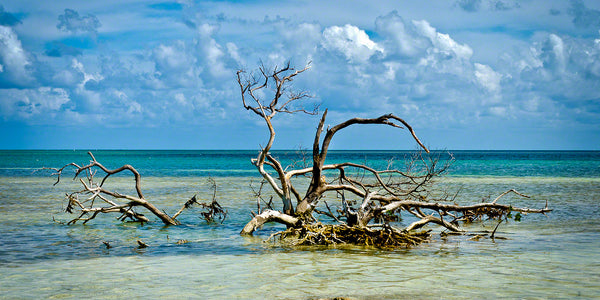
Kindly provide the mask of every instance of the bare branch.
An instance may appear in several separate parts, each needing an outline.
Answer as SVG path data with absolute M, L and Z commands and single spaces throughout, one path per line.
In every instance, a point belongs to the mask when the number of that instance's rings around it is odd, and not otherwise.
M 290 226 L 294 226 L 300 223 L 300 219 L 296 218 L 295 217 L 272 210 L 265 210 L 260 214 L 255 216 L 243 229 L 240 234 L 243 235 L 251 235 L 258 228 L 264 224 L 268 222 L 276 222 Z
M 517 191 L 513 189 L 511 189 L 503 193 L 493 200 L 491 203 L 495 203 L 501 198 L 507 194 L 512 192 L 522 197 L 529 198 L 530 198 L 529 196 L 522 194 Z

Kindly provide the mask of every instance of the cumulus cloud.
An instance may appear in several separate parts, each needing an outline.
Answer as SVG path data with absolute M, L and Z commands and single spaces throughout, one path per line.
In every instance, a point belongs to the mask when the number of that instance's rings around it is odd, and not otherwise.
M 32 120 L 36 123 L 40 122 L 34 118 L 42 117 L 50 119 L 62 110 L 60 109 L 71 100 L 70 99 L 67 91 L 61 88 L 42 87 L 34 89 L 0 89 L 0 96 L 3 100 L 0 103 L 0 113 L 4 119 L 11 119 L 13 118 L 20 119 Z
M 385 38 L 383 42 L 388 56 L 393 55 L 398 55 L 402 58 L 407 58 L 419 56 L 430 46 L 431 42 L 417 32 L 416 26 L 411 22 L 407 22 L 399 15 L 397 11 L 394 11 L 384 16 L 378 17 L 376 20 L 376 26 L 377 32 Z
M 0 80 L 0 84 L 6 85 L 8 84 L 25 85 L 33 80 L 30 73 L 29 68 L 31 64 L 27 55 L 22 46 L 21 42 L 12 28 L 4 26 L 0 26 L 0 60 L 3 70 L 0 74 L 5 80 Z
M 342 27 L 336 26 L 329 27 L 324 30 L 322 44 L 325 49 L 343 54 L 351 63 L 364 63 L 373 55 L 377 52 L 383 53 L 383 48 L 371 40 L 364 30 L 362 30 L 355 26 L 348 24 Z
M 561 74 L 565 70 L 567 61 L 566 52 L 565 46 L 563 41 L 560 37 L 555 34 L 550 34 L 543 44 L 540 50 L 541 50 L 540 58 L 545 68 L 552 69 Z
M 191 87 L 198 86 L 201 82 L 199 75 L 200 71 L 197 67 L 197 58 L 190 51 L 189 46 L 182 41 L 177 41 L 169 45 L 162 44 L 153 49 L 151 57 L 156 66 L 156 72 L 152 75 L 161 80 L 157 84 L 156 88 L 175 87 Z
M 56 27 L 60 30 L 76 34 L 80 32 L 88 33 L 97 34 L 97 29 L 102 26 L 97 17 L 91 14 L 88 14 L 84 16 L 80 16 L 78 12 L 74 10 L 70 9 L 65 9 L 63 14 L 58 16 L 59 21 Z
M 114 89 L 109 92 L 119 101 L 120 106 L 126 108 L 125 113 L 129 116 L 131 117 L 133 115 L 142 113 L 142 106 L 136 101 L 132 99 L 124 92 L 120 90 L 118 90 Z
M 425 20 L 419 21 L 413 21 L 418 33 L 426 37 L 430 40 L 434 47 L 434 51 L 438 52 L 445 56 L 450 57 L 454 57 L 465 60 L 469 60 L 473 54 L 473 50 L 467 45 L 462 45 L 458 43 L 454 40 L 447 34 L 440 33 Z
M 164 124 L 186 122 L 190 124 L 198 124 L 213 117 L 222 118 L 229 102 L 219 100 L 232 97 L 233 81 L 215 80 L 211 82 L 209 90 L 203 86 L 203 80 L 211 80 L 213 76 L 231 75 L 232 69 L 221 70 L 222 73 L 213 73 L 216 69 L 210 64 L 222 61 L 222 68 L 229 68 L 225 63 L 242 58 L 235 43 L 227 43 L 225 47 L 220 46 L 212 37 L 213 31 L 209 28 L 204 28 L 208 41 L 212 40 L 217 44 L 200 45 L 200 38 L 188 41 L 177 40 L 160 44 L 153 48 L 135 55 L 103 55 L 90 60 L 88 55 L 81 55 L 72 59 L 70 65 L 64 66 L 55 72 L 51 80 L 56 84 L 61 83 L 70 96 L 70 100 L 63 108 L 63 117 L 73 122 L 91 124 L 98 121 L 111 126 L 129 126 L 133 123 L 140 125 L 153 126 Z M 219 50 L 218 55 L 211 56 L 211 47 Z
M 514 73 L 520 75 L 522 80 L 539 84 L 546 82 L 562 81 L 562 84 L 553 84 L 549 89 L 564 89 L 564 84 L 571 85 L 580 82 L 582 83 L 592 79 L 591 85 L 598 85 L 592 81 L 598 78 L 600 65 L 596 62 L 600 57 L 599 46 L 594 41 L 569 37 L 550 33 L 541 36 L 532 46 L 528 51 L 522 54 Z
M 323 99 L 331 111 L 337 111 L 371 115 L 393 111 L 399 114 L 407 114 L 416 119 L 450 123 L 460 120 L 473 120 L 478 110 L 491 114 L 485 106 L 499 101 L 501 74 L 495 71 L 489 66 L 481 64 L 477 68 L 472 61 L 473 49 L 466 44 L 458 42 L 447 33 L 440 32 L 428 22 L 424 20 L 412 21 L 403 19 L 396 10 L 386 15 L 377 18 L 373 35 L 375 39 L 368 38 L 378 50 L 370 49 L 355 42 L 358 38 L 350 38 L 348 34 L 344 35 L 341 26 L 329 34 L 327 27 L 323 32 L 323 40 L 335 41 L 328 44 L 322 43 L 323 52 L 317 52 L 314 64 L 319 80 L 315 82 L 321 88 L 318 96 Z M 346 64 L 330 59 L 336 55 L 347 59 Z M 360 27 L 354 26 L 353 32 L 365 32 Z M 327 83 L 327 89 L 322 89 L 323 83 Z M 352 51 L 357 48 L 365 52 Z
M 485 65 L 477 63 L 475 63 L 475 77 L 478 83 L 489 91 L 496 93 L 500 91 L 500 85 L 501 75 L 493 70 L 490 66 Z
M 99 92 L 87 89 L 86 87 L 91 83 L 97 83 L 103 80 L 104 78 L 100 73 L 87 73 L 83 63 L 76 59 L 73 58 L 71 68 L 77 72 L 83 75 L 83 80 L 77 83 L 75 87 L 72 88 L 72 96 L 75 104 L 74 110 L 84 113 L 100 113 L 104 106 L 102 104 L 102 98 Z
M 470 28 L 448 25 L 446 21 L 428 16 L 415 20 L 394 11 L 379 17 L 348 24 L 343 21 L 305 19 L 285 16 L 280 18 L 247 17 L 212 11 L 205 14 L 187 13 L 189 28 L 181 25 L 178 32 L 161 32 L 150 38 L 143 33 L 139 40 L 124 47 L 119 44 L 121 31 L 136 34 L 138 29 L 120 29 L 111 22 L 111 35 L 102 39 L 102 47 L 88 51 L 80 51 L 65 40 L 45 40 L 38 45 L 31 43 L 31 36 L 18 38 L 22 31 L 8 26 L 0 27 L 0 99 L 11 99 L 1 103 L 1 116 L 33 122 L 54 122 L 37 116 L 54 114 L 76 122 L 112 124 L 119 126 L 186 124 L 200 124 L 206 120 L 243 119 L 246 114 L 233 99 L 239 99 L 234 70 L 241 67 L 251 71 L 260 60 L 270 66 L 292 59 L 292 64 L 298 67 L 308 60 L 312 61 L 311 70 L 293 82 L 296 88 L 309 90 L 330 112 L 331 122 L 358 115 L 366 117 L 391 112 L 412 118 L 415 127 L 474 126 L 488 120 L 519 118 L 540 122 L 552 116 L 563 116 L 563 120 L 596 122 L 600 92 L 600 36 L 587 34 L 576 36 L 558 30 L 513 38 L 511 32 L 503 33 L 509 41 L 519 40 L 496 61 L 482 58 L 477 42 L 468 38 Z M 100 20 L 91 14 L 81 16 L 75 10 L 66 10 L 59 18 L 58 28 L 63 32 L 99 34 Z M 517 13 L 506 10 L 518 7 L 518 1 L 459 1 L 461 8 L 507 15 Z M 581 25 L 590 23 L 585 16 L 595 12 L 573 0 L 571 14 Z M 161 14 L 171 14 L 165 19 L 180 20 L 190 6 L 184 6 L 181 10 L 161 10 Z M 457 14 L 482 23 L 480 14 Z M 565 18 L 548 16 L 548 8 L 542 12 L 550 19 Z M 146 22 L 155 16 L 144 16 Z
M 230 75 L 239 64 L 243 62 L 239 56 L 238 49 L 235 43 L 231 42 L 227 43 L 225 47 L 220 44 L 214 37 L 220 28 L 216 25 L 212 25 L 204 22 L 202 25 L 198 26 L 196 38 L 194 41 L 197 53 L 196 54 L 206 74 L 211 76 L 206 79 L 221 79 Z
M 385 46 L 387 59 L 410 64 L 417 63 L 422 66 L 428 66 L 442 73 L 447 73 L 460 74 L 464 72 L 465 66 L 472 56 L 473 51 L 468 45 L 458 43 L 447 34 L 439 32 L 425 20 L 415 21 L 406 21 L 399 15 L 397 11 L 394 11 L 385 16 L 377 18 L 376 23 L 377 32 L 386 39 L 380 43 Z
M 308 77 L 299 79 L 296 83 L 310 82 L 309 88 L 317 97 L 327 100 L 326 104 L 332 111 L 368 114 L 393 111 L 431 120 L 446 121 L 473 118 L 477 111 L 484 111 L 489 115 L 502 116 L 498 100 L 486 102 L 480 99 L 503 91 L 500 85 L 502 75 L 490 66 L 472 62 L 473 52 L 471 47 L 438 30 L 425 20 L 406 21 L 396 11 L 376 19 L 372 37 L 364 29 L 352 24 L 322 28 L 318 23 L 292 23 L 288 20 L 279 20 L 268 23 L 275 29 L 275 36 L 264 45 L 269 51 L 257 51 L 257 45 L 245 45 L 241 48 L 231 40 L 222 41 L 221 26 L 196 18 L 193 29 L 193 39 L 164 41 L 145 51 L 119 58 L 119 54 L 111 54 L 92 59 L 57 42 L 49 45 L 46 54 L 52 57 L 76 56 L 69 67 L 58 68 L 53 74 L 52 82 L 60 82 L 71 98 L 62 109 L 75 120 L 95 120 L 124 125 L 135 120 L 156 124 L 203 118 L 224 116 L 235 111 L 235 103 L 226 100 L 236 97 L 234 82 L 226 80 L 239 67 L 262 58 L 269 64 L 278 64 L 290 58 L 314 60 Z M 446 114 L 450 107 L 463 107 L 463 116 Z M 496 107 L 478 107 L 492 104 Z
M 509 93 L 517 111 L 530 117 L 536 117 L 552 119 L 554 123 L 561 122 L 567 122 L 572 125 L 593 122 L 592 119 L 600 119 L 600 111 L 597 104 L 600 96 L 600 47 L 592 40 L 561 36 L 552 33 L 540 36 L 538 41 L 534 42 L 527 53 L 520 54 L 521 59 L 515 64 L 510 74 L 507 74 L 507 83 L 503 89 L 503 93 Z
M 287 59 L 297 58 L 299 60 L 312 60 L 318 50 L 320 44 L 323 37 L 322 33 L 323 33 L 320 25 L 315 23 L 308 23 L 304 22 L 299 24 L 290 24 L 281 22 L 275 25 L 281 37 L 285 46 L 280 51 L 282 56 L 287 57 Z
M 187 57 L 184 44 L 180 40 L 173 45 L 160 45 L 154 49 L 153 54 L 154 57 L 159 69 L 167 71 L 181 71 L 186 69 L 190 64 L 189 58 Z
M 218 32 L 218 26 L 204 25 L 196 28 L 195 39 L 166 41 L 151 48 L 133 53 L 103 53 L 96 55 L 84 54 L 78 49 L 70 47 L 59 41 L 48 43 L 45 52 L 46 60 L 29 60 L 13 30 L 7 27 L 0 27 L 0 70 L 0 85 L 7 86 L 10 82 L 5 78 L 19 70 L 23 73 L 32 65 L 40 84 L 52 84 L 56 90 L 51 93 L 41 87 L 22 90 L 2 90 L 10 101 L 4 101 L 1 115 L 31 123 L 56 122 L 53 118 L 36 119 L 31 117 L 40 113 L 62 115 L 61 120 L 91 125 L 98 121 L 111 126 L 129 126 L 134 123 L 140 125 L 154 126 L 171 122 L 186 122 L 198 124 L 211 118 L 223 118 L 226 111 L 224 107 L 231 106 L 230 101 L 220 101 L 234 97 L 234 81 L 222 80 L 223 76 L 232 76 L 235 64 L 242 64 L 245 58 L 235 43 L 227 42 L 222 46 L 213 36 Z M 72 17 L 67 11 L 68 20 L 84 20 L 81 26 L 66 22 L 64 29 L 79 32 L 98 26 L 86 27 L 86 17 Z M 49 102 L 41 103 L 42 94 L 62 105 L 53 105 Z M 211 81 L 210 89 L 203 87 L 203 80 Z M 63 92 L 64 97 L 59 97 L 59 91 Z
M 198 45 L 200 49 L 201 53 L 206 61 L 206 64 L 211 74 L 218 77 L 227 75 L 227 70 L 223 61 L 224 54 L 223 47 L 212 38 L 212 34 L 217 30 L 217 27 L 212 25 L 206 24 L 202 24 L 198 29 Z

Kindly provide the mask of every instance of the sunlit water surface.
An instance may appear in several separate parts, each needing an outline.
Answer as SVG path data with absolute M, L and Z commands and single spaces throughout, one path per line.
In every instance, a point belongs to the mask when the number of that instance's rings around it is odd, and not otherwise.
M 440 187 L 451 192 L 461 190 L 457 201 L 476 202 L 487 196 L 496 196 L 512 187 L 533 197 L 528 199 L 511 196 L 503 201 L 522 206 L 543 207 L 547 201 L 554 211 L 547 215 L 528 215 L 520 222 L 501 223 L 496 235 L 504 239 L 469 240 L 469 236 L 434 237 L 432 241 L 412 249 L 384 250 L 349 246 L 290 248 L 262 241 L 282 226 L 268 224 L 253 238 L 239 237 L 239 231 L 250 218 L 250 211 L 256 209 L 256 202 L 249 185 L 259 179 L 248 169 L 239 169 L 232 174 L 212 175 L 218 185 L 217 199 L 230 213 L 223 224 L 209 225 L 200 218 L 197 209 L 186 211 L 179 218 L 184 225 L 165 227 L 156 221 L 149 224 L 121 223 L 109 215 L 99 216 L 88 224 L 64 225 L 71 216 L 63 213 L 63 194 L 80 187 L 68 177 L 55 187 L 51 178 L 29 171 L 36 164 L 20 163 L 21 167 L 7 166 L 6 157 L 15 157 L 5 153 L 0 179 L 0 298 L 124 298 L 297 299 L 344 296 L 359 299 L 471 298 L 600 298 L 600 173 L 598 160 L 572 161 L 561 159 L 539 162 L 557 170 L 559 177 L 543 171 L 518 177 L 515 170 L 536 162 L 519 160 L 500 163 L 496 160 L 469 160 L 474 166 L 456 165 L 454 173 L 439 182 Z M 169 213 L 177 211 L 184 201 L 196 193 L 204 200 L 210 200 L 211 191 L 205 174 L 180 175 L 181 172 L 206 172 L 207 167 L 191 170 L 188 166 L 185 170 L 157 172 L 143 178 L 143 190 L 147 198 Z M 131 177 L 111 177 L 110 187 L 121 192 L 133 193 Z M 487 175 L 459 170 L 488 168 L 495 164 L 505 166 L 505 174 Z M 495 221 L 468 228 L 474 231 L 494 229 Z M 580 176 L 569 176 L 565 169 L 574 168 L 584 173 Z M 138 249 L 136 240 L 143 240 L 150 247 Z M 231 165 L 251 156 L 241 155 L 232 159 Z M 87 161 L 85 154 L 76 153 L 76 161 Z M 114 158 L 110 158 L 113 168 L 123 163 Z M 55 153 L 52 158 L 57 161 L 64 157 Z M 114 154 L 125 162 L 128 156 Z M 109 242 L 113 248 L 107 249 L 103 242 Z

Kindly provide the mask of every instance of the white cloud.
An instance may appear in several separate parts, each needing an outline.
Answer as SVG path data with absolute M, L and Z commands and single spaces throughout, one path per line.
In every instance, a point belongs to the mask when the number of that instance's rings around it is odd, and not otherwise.
M 174 97 L 176 104 L 181 105 L 179 106 L 184 106 L 188 105 L 185 95 L 182 93 L 176 93 Z
M 594 41 L 574 38 L 570 37 L 561 37 L 555 34 L 546 34 L 541 37 L 539 41 L 534 44 L 525 55 L 526 59 L 520 61 L 517 70 L 525 81 L 534 81 L 538 84 L 543 84 L 553 82 L 553 89 L 568 91 L 562 87 L 556 84 L 558 80 L 561 84 L 568 84 L 583 83 L 590 80 L 589 84 L 584 84 L 590 87 L 597 85 L 597 80 L 600 79 L 600 49 Z
M 70 98 L 67 91 L 61 88 L 42 87 L 35 89 L 0 89 L 0 98 L 3 98 L 0 102 L 0 112 L 4 119 L 9 119 L 13 118 L 29 120 L 35 123 L 52 120 L 70 100 Z
M 102 113 L 102 96 L 100 92 L 92 91 L 86 89 L 86 84 L 91 81 L 96 82 L 101 82 L 104 78 L 100 73 L 86 73 L 83 63 L 76 59 L 72 59 L 72 68 L 76 71 L 83 75 L 83 80 L 77 84 L 72 90 L 72 95 L 75 101 L 75 109 L 80 112 L 91 113 Z
M 176 41 L 169 45 L 162 44 L 153 49 L 151 58 L 155 64 L 155 72 L 150 75 L 150 80 L 156 88 L 177 87 L 192 87 L 201 85 L 200 73 L 203 71 L 198 65 L 198 60 L 194 55 L 193 50 L 188 47 L 184 41 Z M 152 80 L 156 77 L 159 81 Z
M 0 25 L 0 59 L 2 63 L 4 74 L 7 74 L 12 81 L 17 84 L 22 85 L 26 84 L 33 80 L 29 71 L 28 68 L 31 64 L 22 46 L 21 42 L 12 28 Z
M 426 37 L 430 40 L 436 50 L 446 55 L 451 55 L 456 57 L 460 59 L 469 60 L 473 53 L 472 49 L 467 45 L 462 45 L 453 40 L 448 34 L 440 33 L 425 20 L 419 21 L 413 21 L 414 26 L 415 25 L 417 32 Z
M 402 57 L 414 57 L 422 54 L 426 48 L 431 44 L 417 32 L 413 23 L 406 23 L 400 15 L 395 11 L 394 11 L 386 16 L 378 17 L 376 23 L 377 32 L 383 35 L 387 39 L 383 41 L 388 54 L 398 54 Z
M 244 59 L 240 56 L 238 47 L 233 43 L 231 42 L 229 42 L 226 44 L 227 52 L 231 58 L 232 58 L 240 65 L 244 65 L 245 63 Z
M 473 53 L 472 49 L 467 45 L 458 43 L 447 34 L 440 33 L 425 20 L 411 22 L 415 27 L 416 32 L 421 36 L 427 38 L 431 44 L 426 50 L 426 55 L 419 60 L 419 65 L 424 66 L 428 66 L 432 68 L 437 72 L 457 75 L 463 77 L 467 77 L 471 76 L 469 71 L 473 67 L 470 59 Z
M 565 46 L 563 41 L 560 37 L 555 34 L 550 34 L 544 43 L 541 49 L 541 54 L 540 58 L 543 60 L 544 67 L 556 70 L 557 72 L 561 73 L 565 71 L 566 63 L 566 53 Z
M 125 92 L 117 90 L 111 90 L 112 96 L 119 100 L 118 101 L 119 106 L 126 108 L 126 114 L 130 117 L 131 117 L 137 114 L 141 114 L 142 112 L 142 106 L 137 102 L 129 98 L 129 97 Z
M 472 48 L 465 44 L 458 43 L 448 34 L 439 32 L 425 20 L 415 21 L 405 21 L 396 10 L 386 15 L 376 19 L 376 25 L 377 33 L 381 35 L 383 39 L 380 43 L 386 48 L 386 60 L 400 62 L 406 64 L 405 70 L 406 74 L 413 73 L 416 65 L 417 72 L 433 72 L 443 74 L 452 74 L 461 76 L 466 78 L 470 77 L 469 70 L 473 68 L 472 64 L 470 60 L 473 54 Z
M 211 36 L 217 31 L 218 27 L 207 24 L 204 24 L 198 27 L 198 47 L 200 50 L 200 54 L 205 61 L 206 67 L 212 76 L 217 77 L 221 77 L 229 75 L 231 70 L 228 70 L 224 63 L 225 53 L 222 48 L 222 46 Z M 230 48 L 236 44 L 231 43 Z
M 477 63 L 475 63 L 475 76 L 479 84 L 480 84 L 490 92 L 496 93 L 500 91 L 500 85 L 501 75 L 493 70 L 490 66 L 485 65 Z
M 282 56 L 288 57 L 286 59 L 307 60 L 312 60 L 318 50 L 318 46 L 320 45 L 322 38 L 322 32 L 320 24 L 310 23 L 293 24 L 281 23 L 276 26 L 277 29 L 282 38 L 282 47 L 278 49 Z
M 154 49 L 154 57 L 156 62 L 158 66 L 161 70 L 171 70 L 180 71 L 185 69 L 189 67 L 189 60 L 185 52 L 183 43 L 180 41 L 173 45 L 160 45 Z
M 128 127 L 141 122 L 165 125 L 247 115 L 239 107 L 235 73 L 239 66 L 251 72 L 261 60 L 269 67 L 291 60 L 297 68 L 312 59 L 312 68 L 294 81 L 294 87 L 307 90 L 341 119 L 356 115 L 370 116 L 389 112 L 402 113 L 428 127 L 476 125 L 492 120 L 518 118 L 544 124 L 549 115 L 562 115 L 565 121 L 599 123 L 592 117 L 598 116 L 600 93 L 600 40 L 595 29 L 580 30 L 566 11 L 568 4 L 556 6 L 563 14 L 550 16 L 539 1 L 522 2 L 520 8 L 515 1 L 483 0 L 476 11 L 466 13 L 453 4 L 414 2 L 403 4 L 402 16 L 396 11 L 381 15 L 397 6 L 396 2 L 338 8 L 335 16 L 320 8 L 338 7 L 327 1 L 305 3 L 312 14 L 300 13 L 290 5 L 266 8 L 264 3 L 198 2 L 159 15 L 145 4 L 115 2 L 118 12 L 101 3 L 84 3 L 76 9 L 87 14 L 65 19 L 62 33 L 56 26 L 58 17 L 68 5 L 57 8 L 41 2 L 38 10 L 14 9 L 15 3 L 9 10 L 26 12 L 20 24 L 12 28 L 0 27 L 0 92 L 12 101 L 2 101 L 2 115 L 31 120 L 31 115 L 45 111 L 83 122 L 108 122 Z M 47 47 L 55 43 L 67 44 L 77 56 L 48 55 Z M 99 34 L 98 45 L 85 37 L 76 41 L 71 32 Z M 41 95 L 47 95 L 55 102 L 42 102 Z M 95 20 L 102 20 L 102 27 L 95 26 Z M 20 91 L 10 87 L 29 88 Z
M 322 45 L 326 50 L 341 52 L 351 63 L 364 63 L 373 55 L 377 52 L 384 52 L 383 48 L 371 40 L 364 30 L 362 30 L 355 26 L 347 24 L 343 27 L 335 26 L 329 27 L 324 30 Z
M 295 26 L 289 27 L 284 24 L 281 25 L 280 31 L 284 38 L 289 41 L 298 41 L 298 44 L 305 44 L 314 45 L 321 37 L 321 29 L 320 25 L 312 23 L 302 23 Z
M 76 59 L 72 59 L 72 68 L 77 71 L 84 75 L 83 80 L 80 84 L 85 85 L 88 81 L 93 80 L 98 82 L 99 81 L 103 80 L 104 78 L 101 74 L 97 73 L 86 73 L 85 69 L 82 63 Z

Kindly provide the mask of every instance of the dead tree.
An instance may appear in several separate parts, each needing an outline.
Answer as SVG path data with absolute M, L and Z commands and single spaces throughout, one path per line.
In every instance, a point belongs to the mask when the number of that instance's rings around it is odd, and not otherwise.
M 78 179 L 82 185 L 84 189 L 66 194 L 67 203 L 65 213 L 79 213 L 77 217 L 67 223 L 70 225 L 82 220 L 84 224 L 93 219 L 100 213 L 120 213 L 119 221 L 129 220 L 143 223 L 150 221 L 146 216 L 136 211 L 137 207 L 145 208 L 157 217 L 166 225 L 178 225 L 179 223 L 176 219 L 184 210 L 196 204 L 210 211 L 202 214 L 206 220 L 213 219 L 217 214 L 219 219 L 224 219 L 227 212 L 216 202 L 216 183 L 212 180 L 214 190 L 212 204 L 206 204 L 197 201 L 196 195 L 186 202 L 178 212 L 171 217 L 147 200 L 142 193 L 140 173 L 131 165 L 125 165 L 116 169 L 109 169 L 95 159 L 93 153 L 87 152 L 91 159 L 89 164 L 81 166 L 75 163 L 70 163 L 60 168 L 42 168 L 53 170 L 57 179 L 54 185 L 59 183 L 64 171 L 71 166 L 75 168 L 74 180 Z M 134 177 L 136 195 L 129 195 L 110 190 L 104 186 L 110 176 L 120 173 L 128 170 Z M 99 182 L 94 178 L 99 170 L 105 174 Z
M 312 213 L 321 212 L 342 223 L 338 229 L 319 231 L 322 236 L 324 232 L 341 233 L 340 228 L 353 227 L 364 228 L 382 226 L 382 224 L 369 224 L 376 219 L 380 219 L 387 214 L 405 211 L 419 219 L 402 230 L 384 226 L 390 232 L 409 232 L 433 223 L 452 231 L 461 232 L 459 223 L 477 216 L 486 215 L 497 218 L 505 216 L 512 211 L 523 213 L 545 213 L 550 211 L 547 206 L 542 209 L 519 208 L 496 203 L 502 195 L 492 202 L 463 206 L 452 203 L 444 203 L 444 199 L 435 199 L 430 196 L 430 184 L 448 168 L 449 164 L 439 164 L 439 160 L 426 155 L 430 152 L 419 139 L 411 126 L 404 120 L 392 114 L 387 114 L 373 118 L 353 118 L 325 129 L 327 110 L 324 111 L 317 126 L 312 148 L 312 166 L 300 169 L 284 168 L 281 162 L 270 153 L 275 139 L 275 130 L 271 121 L 279 113 L 302 113 L 317 115 L 317 110 L 305 110 L 303 102 L 311 97 L 306 91 L 294 92 L 290 87 L 295 77 L 310 69 L 310 64 L 301 69 L 295 69 L 288 64 L 270 69 L 261 64 L 257 72 L 249 74 L 241 70 L 237 72 L 237 79 L 240 89 L 243 107 L 263 119 L 269 131 L 268 142 L 251 161 L 267 184 L 282 201 L 282 210 L 266 209 L 254 216 L 241 231 L 241 235 L 250 235 L 262 225 L 268 222 L 277 222 L 287 225 L 289 230 L 307 232 L 316 223 Z M 331 142 L 336 134 L 347 127 L 365 124 L 383 125 L 407 130 L 413 139 L 425 153 L 417 154 L 404 172 L 394 168 L 377 170 L 367 165 L 350 162 L 334 164 L 326 164 L 327 153 Z M 342 208 L 337 218 L 327 204 L 328 213 L 316 209 L 321 199 L 328 193 L 339 195 Z M 293 185 L 294 178 L 310 176 L 310 184 L 302 195 Z M 351 171 L 364 173 L 360 178 L 350 176 Z M 350 205 L 349 198 L 354 198 L 358 205 Z

